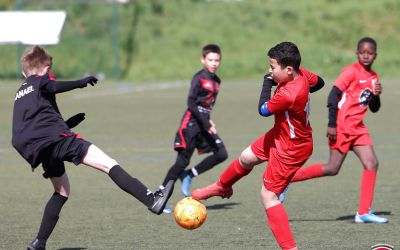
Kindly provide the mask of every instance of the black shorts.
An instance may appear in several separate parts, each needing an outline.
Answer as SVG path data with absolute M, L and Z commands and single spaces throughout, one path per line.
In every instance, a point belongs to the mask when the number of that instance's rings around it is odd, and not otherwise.
M 85 156 L 91 143 L 87 141 L 75 134 L 72 134 L 67 136 L 63 137 L 63 139 L 56 143 L 51 145 L 43 150 L 40 154 L 40 158 L 42 163 L 43 170 L 45 171 L 43 175 L 44 178 L 58 177 L 62 176 L 65 172 L 65 168 L 64 161 L 72 162 L 76 165 L 80 164 Z
M 190 151 L 197 149 L 198 153 L 200 154 L 218 151 L 221 148 L 226 148 L 221 138 L 216 134 L 209 134 L 208 132 L 204 132 L 200 131 L 197 127 L 192 128 L 188 128 L 184 129 L 177 132 L 174 143 L 174 150 L 179 151 L 185 150 Z

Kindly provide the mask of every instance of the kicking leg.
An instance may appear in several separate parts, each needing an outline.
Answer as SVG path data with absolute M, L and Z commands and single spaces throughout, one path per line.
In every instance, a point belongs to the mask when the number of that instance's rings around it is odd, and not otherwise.
M 259 164 L 263 162 L 262 160 L 258 159 L 249 146 L 241 153 L 240 157 L 232 162 L 221 174 L 218 182 L 212 184 L 204 188 L 197 189 L 192 191 L 192 197 L 197 200 L 202 200 L 207 199 L 213 196 L 220 196 L 224 198 L 228 198 L 232 196 L 233 192 L 232 187 L 235 183 L 243 177 L 250 173 L 254 166 Z
M 173 187 L 173 183 L 171 182 L 166 185 L 166 188 L 161 192 L 154 194 L 141 182 L 137 179 L 128 174 L 116 161 L 107 155 L 99 148 L 92 144 L 89 148 L 87 153 L 82 162 L 84 164 L 104 172 L 108 174 L 113 181 L 123 190 L 133 196 L 141 202 L 150 209 L 153 213 L 160 214 L 164 208 L 168 199 L 172 195 Z

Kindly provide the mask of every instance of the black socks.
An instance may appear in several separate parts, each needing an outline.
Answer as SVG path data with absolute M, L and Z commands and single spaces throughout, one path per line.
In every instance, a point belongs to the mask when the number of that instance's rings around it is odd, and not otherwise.
M 55 227 L 59 217 L 60 212 L 64 204 L 67 200 L 68 198 L 61 195 L 59 193 L 55 192 L 49 200 L 45 207 L 43 216 L 42 220 L 37 237 L 37 239 L 46 241 L 52 232 Z
M 132 177 L 126 172 L 118 165 L 114 166 L 109 172 L 110 177 L 120 188 L 133 196 L 141 202 L 148 207 L 151 207 L 154 201 L 154 197 L 149 189 L 137 179 Z

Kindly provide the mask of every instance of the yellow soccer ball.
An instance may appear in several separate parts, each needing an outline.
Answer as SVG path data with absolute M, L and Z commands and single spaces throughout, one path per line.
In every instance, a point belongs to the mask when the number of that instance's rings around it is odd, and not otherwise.
M 206 207 L 201 203 L 191 197 L 187 197 L 177 202 L 174 211 L 174 218 L 178 225 L 185 229 L 192 230 L 197 228 L 201 226 L 205 222 L 207 213 Z

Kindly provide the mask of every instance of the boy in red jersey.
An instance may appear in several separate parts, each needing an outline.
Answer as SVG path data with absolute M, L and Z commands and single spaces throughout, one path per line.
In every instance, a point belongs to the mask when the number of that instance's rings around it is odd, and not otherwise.
M 84 118 L 84 114 L 80 113 L 65 121 L 62 117 L 56 102 L 56 94 L 79 88 L 84 88 L 89 84 L 93 86 L 97 83 L 97 79 L 91 76 L 75 81 L 55 81 L 53 75 L 49 73 L 52 63 L 52 56 L 40 46 L 34 46 L 27 49 L 22 56 L 21 61 L 25 80 L 16 93 L 13 112 L 12 145 L 31 166 L 33 170 L 41 164 L 44 171 L 43 177 L 51 180 L 54 192 L 45 207 L 40 227 L 37 236 L 28 246 L 27 250 L 45 250 L 46 242 L 56 225 L 62 208 L 68 199 L 70 192 L 70 184 L 65 169 L 64 161 L 72 162 L 76 165 L 81 163 L 108 174 L 115 184 L 138 200 L 154 213 L 161 214 L 169 197 L 172 193 L 173 182 L 168 183 L 162 192 L 151 193 L 148 188 L 137 179 L 131 176 L 113 159 L 107 155 L 103 151 L 70 130 L 81 122 Z
M 360 201 L 358 210 L 355 217 L 355 223 L 387 223 L 389 219 L 372 214 L 370 210 L 372 203 L 376 177 L 378 166 L 378 162 L 369 133 L 363 121 L 368 108 L 373 112 L 377 112 L 380 107 L 380 95 L 382 91 L 382 87 L 380 83 L 378 74 L 372 70 L 372 65 L 377 55 L 377 45 L 375 40 L 369 37 L 365 37 L 359 40 L 357 47 L 357 53 L 358 62 L 344 68 L 340 75 L 336 80 L 328 98 L 329 118 L 327 133 L 330 149 L 330 157 L 327 163 L 323 164 L 321 163 L 313 164 L 298 171 L 292 180 L 294 182 L 325 176 L 333 176 L 338 173 L 349 150 L 353 150 L 362 163 L 364 169 L 362 175 Z
M 310 156 L 313 148 L 312 131 L 309 121 L 309 93 L 319 89 L 324 85 L 324 81 L 316 75 L 300 67 L 301 58 L 300 53 L 296 45 L 290 42 L 282 42 L 269 50 L 269 74 L 265 76 L 259 104 L 259 113 L 263 116 L 269 116 L 273 114 L 275 118 L 275 123 L 273 128 L 257 139 L 241 153 L 240 157 L 232 162 L 222 173 L 218 181 L 207 187 L 193 190 L 192 197 L 197 200 L 204 200 L 216 195 L 227 199 L 233 195 L 232 185 L 240 179 L 250 173 L 254 166 L 263 162 L 268 161 L 263 177 L 263 186 L 261 190 L 263 204 L 265 208 L 269 226 L 275 237 L 277 242 L 282 249 L 298 249 L 290 228 L 287 214 L 278 197 L 286 187 L 296 172 Z M 275 81 L 278 85 L 271 99 L 271 88 Z

